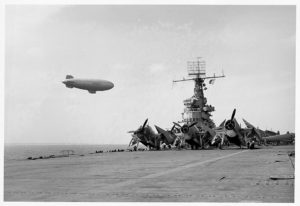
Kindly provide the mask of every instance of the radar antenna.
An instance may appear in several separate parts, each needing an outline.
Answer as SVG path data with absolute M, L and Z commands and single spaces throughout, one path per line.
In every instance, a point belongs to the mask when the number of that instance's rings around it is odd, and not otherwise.
M 202 80 L 208 79 L 212 79 L 221 78 L 225 77 L 223 69 L 222 71 L 222 75 L 217 76 L 215 75 L 206 77 L 206 62 L 203 60 L 200 59 L 203 57 L 197 57 L 197 61 L 189 61 L 187 62 L 187 66 L 188 76 L 191 78 L 184 78 L 180 80 L 173 80 L 173 83 L 177 82 L 194 80 L 199 79 L 204 79 Z

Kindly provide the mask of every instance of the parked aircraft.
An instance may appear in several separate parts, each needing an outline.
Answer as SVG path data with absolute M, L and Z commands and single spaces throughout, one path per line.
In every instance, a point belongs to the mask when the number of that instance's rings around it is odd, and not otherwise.
M 295 134 L 293 133 L 289 133 L 289 132 L 285 134 L 271 136 L 263 137 L 263 140 L 267 143 L 273 142 L 274 144 L 274 142 L 278 144 L 279 142 L 283 142 L 294 143 L 295 139 Z
M 222 149 L 223 145 L 225 145 L 229 146 L 229 142 L 225 134 L 225 126 L 226 118 L 219 126 L 213 129 L 209 129 L 212 130 L 216 133 L 215 134 L 212 139 L 211 141 L 211 145 L 216 146 L 220 149 Z
M 182 144 L 182 141 L 181 134 L 180 134 L 177 132 L 174 124 L 171 130 L 165 130 L 161 128 L 160 127 L 155 125 L 157 132 L 160 134 L 161 142 L 170 148 L 173 146 L 177 146 L 175 147 L 180 148 Z
M 244 124 L 245 122 L 246 127 L 252 129 L 254 134 L 258 139 L 258 140 L 262 141 L 262 139 L 263 137 L 276 135 L 278 134 L 272 131 L 268 131 L 268 133 L 267 133 L 264 131 L 260 129 L 255 127 L 250 123 L 244 119 L 243 120 Z M 279 135 L 279 132 L 278 133 Z
M 242 148 L 242 146 L 246 146 L 251 149 L 255 148 L 254 147 L 254 145 L 257 140 L 257 139 L 253 138 L 256 136 L 253 135 L 255 131 L 254 132 L 253 128 L 241 128 L 240 126 L 234 117 L 236 112 L 236 109 L 234 109 L 230 120 L 227 120 L 225 123 L 224 137 L 226 137 L 229 142 L 234 144 Z
M 108 90 L 114 87 L 114 84 L 111 82 L 106 80 L 96 79 L 85 79 L 75 78 L 71 75 L 66 75 L 66 80 L 63 81 L 62 83 L 63 83 L 69 88 L 73 88 L 73 87 L 81 89 L 86 90 L 90 93 L 96 93 L 96 91 L 101 91 Z
M 186 124 L 186 123 L 182 126 L 179 124 L 175 122 L 173 122 L 174 124 L 175 125 L 180 128 L 180 130 L 183 136 L 184 144 L 185 142 L 188 143 L 190 145 L 192 150 L 201 148 L 205 148 L 206 145 L 204 140 L 208 138 L 207 137 L 211 135 L 210 133 L 209 135 L 210 130 L 206 130 L 204 129 L 201 131 L 196 125 L 201 123 L 195 122 L 194 122 L 190 124 Z M 205 127 L 206 126 L 202 125 L 201 128 Z M 212 136 L 214 136 L 213 134 Z
M 295 134 L 293 133 L 280 134 L 279 132 L 276 133 L 272 131 L 266 130 L 264 131 L 258 128 L 256 128 L 250 123 L 244 119 L 243 120 L 244 122 L 247 127 L 248 128 L 252 129 L 254 133 L 260 141 L 264 142 L 265 143 L 270 142 L 268 143 L 273 142 L 279 143 L 277 142 L 293 142 L 295 137 Z
M 139 129 L 132 131 L 127 132 L 129 133 L 133 133 L 132 136 L 133 137 L 130 142 L 129 145 L 130 146 L 134 144 L 132 143 L 137 143 L 137 147 L 138 146 L 138 142 L 140 142 L 147 147 L 148 147 L 151 149 L 155 148 L 155 149 L 159 150 L 160 148 L 160 144 L 161 138 L 160 134 L 156 134 L 153 130 L 148 124 L 147 126 L 148 119 L 146 119 L 143 125 L 138 128 Z

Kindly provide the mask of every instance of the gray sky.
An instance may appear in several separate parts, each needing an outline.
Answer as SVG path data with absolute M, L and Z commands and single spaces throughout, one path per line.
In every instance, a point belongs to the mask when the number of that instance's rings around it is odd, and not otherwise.
M 7 5 L 5 9 L 6 15 L 5 33 L 6 37 L 5 54 L 5 143 L 50 143 L 127 144 L 131 138 L 126 132 L 137 128 L 147 117 L 151 126 L 155 124 L 164 128 L 171 127 L 173 121 L 181 120 L 181 114 L 183 110 L 183 100 L 193 95 L 193 82 L 177 83 L 172 86 L 172 80 L 186 76 L 186 62 L 201 56 L 206 60 L 207 74 L 221 74 L 223 69 L 227 78 L 219 79 L 205 92 L 209 103 L 217 109 L 212 115 L 216 124 L 229 117 L 233 109 L 237 109 L 236 117 L 239 121 L 243 118 L 263 129 L 279 130 L 283 132 L 295 130 L 295 38 L 296 6 L 131 6 L 60 6 Z M 87 91 L 66 88 L 61 82 L 67 73 L 76 77 L 98 78 L 112 81 L 116 86 L 111 90 L 90 95 Z

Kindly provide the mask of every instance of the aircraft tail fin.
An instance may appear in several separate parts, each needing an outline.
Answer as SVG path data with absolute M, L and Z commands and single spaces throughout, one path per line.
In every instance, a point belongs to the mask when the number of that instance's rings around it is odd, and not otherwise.
M 66 79 L 72 79 L 75 78 L 71 75 L 66 75 Z

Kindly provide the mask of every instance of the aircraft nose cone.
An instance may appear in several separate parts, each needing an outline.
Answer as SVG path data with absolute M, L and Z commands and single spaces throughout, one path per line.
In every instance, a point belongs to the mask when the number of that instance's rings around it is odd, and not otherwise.
M 66 84 L 68 82 L 66 81 L 62 81 L 63 84 Z

